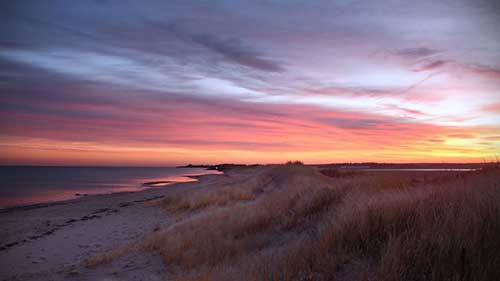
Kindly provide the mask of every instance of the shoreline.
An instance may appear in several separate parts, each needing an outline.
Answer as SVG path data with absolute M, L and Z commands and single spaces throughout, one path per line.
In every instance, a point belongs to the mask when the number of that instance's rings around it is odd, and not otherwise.
M 90 280 L 99 280 L 114 276 L 112 268 L 90 269 L 85 266 L 84 261 L 96 255 L 108 253 L 124 246 L 132 244 L 156 231 L 160 227 L 168 227 L 175 219 L 175 214 L 169 214 L 156 203 L 172 192 L 195 190 L 211 184 L 217 185 L 226 179 L 225 174 L 206 174 L 189 176 L 197 181 L 175 183 L 165 187 L 151 188 L 130 192 L 119 192 L 89 195 L 61 201 L 24 205 L 0 210 L 0 235 L 3 239 L 0 245 L 0 280 L 59 280 L 71 278 Z M 127 280 L 132 279 L 129 274 L 144 276 L 160 276 L 164 270 L 164 263 L 158 255 L 150 254 L 133 255 L 120 261 L 118 266 L 127 269 L 122 277 Z M 147 264 L 148 270 L 142 269 Z M 8 266 L 16 263 L 16 267 Z
M 73 198 L 61 200 L 24 204 L 0 207 L 0 214 L 7 213 L 19 210 L 29 210 L 49 207 L 59 205 L 65 205 L 84 198 L 90 198 L 98 196 L 104 196 L 108 195 L 146 192 L 152 189 L 170 188 L 174 185 L 185 183 L 196 183 L 203 177 L 215 175 L 224 175 L 224 171 L 230 170 L 227 168 L 258 166 L 256 165 L 247 165 L 224 164 L 222 165 L 195 165 L 177 166 L 176 169 L 197 168 L 204 168 L 209 171 L 217 170 L 220 174 L 185 175 L 180 177 L 193 179 L 196 181 L 174 181 L 164 180 L 145 182 L 141 184 L 142 189 L 134 191 L 127 190 L 123 191 L 107 192 L 102 193 L 80 194 L 76 193 Z M 371 167 L 373 168 L 360 167 L 356 164 L 342 167 L 341 164 L 331 164 L 309 165 L 320 169 L 336 168 L 338 169 L 348 171 L 371 172 L 427 172 L 431 171 L 442 172 L 469 172 L 478 171 L 491 165 L 478 164 L 474 163 L 459 164 L 459 168 L 455 167 L 441 168 L 447 164 L 433 164 L 439 168 L 424 166 L 428 168 L 419 168 L 408 167 L 408 164 L 404 164 L 402 168 L 400 164 L 379 164 L 383 168 Z M 401 168 L 391 168 L 391 166 L 399 167 Z M 154 185 L 160 183 L 162 185 Z M 419 166 L 419 164 L 413 164 Z
M 60 200 L 50 201 L 45 201 L 23 204 L 9 205 L 4 207 L 0 205 L 0 214 L 18 210 L 28 210 L 49 207 L 54 205 L 58 205 L 71 203 L 70 201 L 78 200 L 84 198 L 107 195 L 123 193 L 131 193 L 144 192 L 153 189 L 163 188 L 170 187 L 176 184 L 190 182 L 195 182 L 199 181 L 201 177 L 212 175 L 221 175 L 225 173 L 219 171 L 221 174 L 216 174 L 210 173 L 198 175 L 192 175 L 186 174 L 186 175 L 171 177 L 176 178 L 182 177 L 183 178 L 195 179 L 192 181 L 179 181 L 173 180 L 157 181 L 147 182 L 141 183 L 140 188 L 134 191 L 132 190 L 114 191 L 103 191 L 103 193 L 81 193 L 77 192 L 70 198 Z M 148 184 L 153 182 L 168 182 L 168 184 L 156 186 Z

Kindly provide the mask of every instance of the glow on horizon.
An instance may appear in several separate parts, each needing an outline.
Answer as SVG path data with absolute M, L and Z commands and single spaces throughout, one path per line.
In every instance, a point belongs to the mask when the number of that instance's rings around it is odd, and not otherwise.
M 46 5 L 33 1 L 28 5 L 6 4 L 0 36 L 0 118 L 0 164 L 123 165 L 175 165 L 189 163 L 239 162 L 244 163 L 273 163 L 296 159 L 309 163 L 373 161 L 384 162 L 478 162 L 494 160 L 500 153 L 500 42 L 496 27 L 500 25 L 500 18 L 488 1 L 473 5 L 466 1 L 440 3 L 425 1 L 419 4 L 395 4 L 390 1 L 375 3 L 324 2 L 320 6 L 301 3 L 255 3 L 235 2 L 239 9 L 222 1 L 203 6 L 199 3 L 171 3 L 152 1 L 149 7 L 125 4 L 118 7 L 111 3 L 78 3 L 72 8 L 57 0 Z M 307 11 L 307 16 L 299 16 L 298 11 Z M 232 14 L 229 24 L 223 19 Z

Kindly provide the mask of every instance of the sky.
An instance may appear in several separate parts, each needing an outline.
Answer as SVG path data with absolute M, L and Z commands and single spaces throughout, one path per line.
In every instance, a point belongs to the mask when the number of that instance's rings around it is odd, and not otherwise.
M 212 163 L 274 163 L 299 159 L 307 163 L 358 162 L 480 162 L 494 160 L 500 152 L 500 1 L 425 1 L 174 1 L 21 1 L 0 1 L 0 165 L 117 165 L 152 166 Z

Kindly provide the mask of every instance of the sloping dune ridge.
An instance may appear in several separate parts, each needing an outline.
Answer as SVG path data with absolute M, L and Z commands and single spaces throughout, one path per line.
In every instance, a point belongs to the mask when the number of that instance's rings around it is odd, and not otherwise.
M 228 172 L 217 183 L 193 189 L 173 189 L 158 204 L 170 214 L 178 217 L 177 221 L 156 232 L 141 242 L 141 250 L 159 252 L 165 264 L 165 275 L 176 280 L 500 280 L 500 198 L 500 173 L 496 168 L 467 173 L 453 172 L 390 173 L 346 172 L 321 170 L 298 163 L 249 168 L 237 168 Z M 96 266 L 112 257 L 96 257 L 88 266 Z

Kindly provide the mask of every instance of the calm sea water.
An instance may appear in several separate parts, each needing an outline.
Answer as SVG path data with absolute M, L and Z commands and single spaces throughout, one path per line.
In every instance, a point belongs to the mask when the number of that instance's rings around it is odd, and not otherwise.
M 128 191 L 138 191 L 148 188 L 155 188 L 177 182 L 195 181 L 187 176 L 192 175 L 215 174 L 220 172 L 198 168 L 146 167 L 51 167 L 29 166 L 0 166 L 0 208 L 12 206 L 64 200 L 74 198 L 79 194 L 98 194 Z

